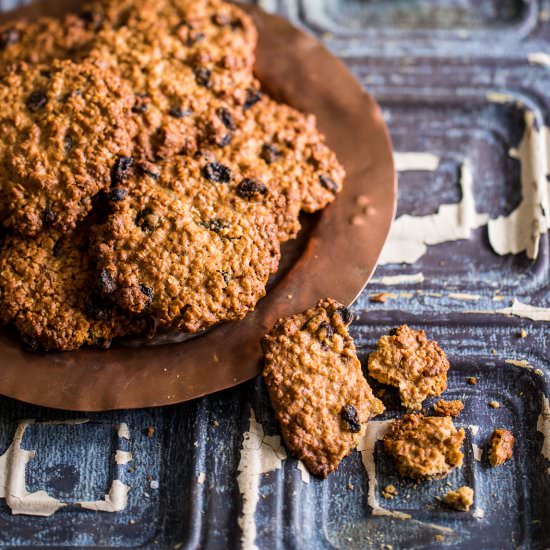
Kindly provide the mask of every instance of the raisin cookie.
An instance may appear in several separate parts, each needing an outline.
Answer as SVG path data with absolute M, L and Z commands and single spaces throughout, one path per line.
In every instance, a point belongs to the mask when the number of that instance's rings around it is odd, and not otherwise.
M 116 311 L 110 303 L 102 298 L 95 287 L 95 269 L 93 261 L 88 252 L 88 239 L 87 226 L 81 227 L 75 233 L 63 235 L 51 230 L 45 230 L 38 237 L 27 239 L 14 235 L 7 236 L 3 242 L 0 258 L 0 315 L 4 323 L 14 324 L 21 334 L 24 343 L 29 349 L 60 350 L 74 350 L 86 345 L 108 347 L 113 337 L 139 333 L 144 330 L 144 322 L 130 319 Z
M 254 188 L 249 181 L 235 177 L 231 168 L 206 158 L 175 157 L 155 165 L 129 160 L 121 171 L 118 184 L 106 194 L 111 202 L 111 213 L 107 222 L 98 229 L 97 249 L 100 284 L 104 293 L 129 312 L 137 314 L 146 313 L 156 318 L 160 326 L 175 328 L 192 333 L 219 322 L 243 318 L 264 294 L 268 277 L 277 269 L 280 256 L 277 228 L 270 210 L 263 202 L 262 189 Z
M 456 430 L 451 417 L 426 417 L 419 414 L 407 414 L 401 419 L 393 421 L 383 440 L 385 450 L 394 460 L 400 474 L 415 479 L 445 477 L 454 468 L 462 465 L 463 457 L 461 450 L 465 434 L 463 428 Z
M 92 197 L 110 184 L 112 168 L 118 155 L 127 155 L 131 149 L 134 127 L 130 119 L 132 97 L 129 91 L 113 72 L 88 62 L 80 64 L 67 61 L 56 61 L 50 66 L 22 64 L 0 80 L 0 100 L 2 104 L 2 113 L 0 117 L 0 166 L 2 170 L 0 177 L 0 216 L 4 226 L 31 237 L 49 226 L 59 231 L 69 231 L 90 211 Z
M 353 317 L 348 309 L 331 299 L 326 299 L 304 312 L 279 320 L 262 342 L 265 357 L 264 378 L 287 446 L 306 466 L 311 473 L 324 477 L 338 466 L 343 457 L 356 447 L 368 420 L 384 411 L 384 405 L 373 394 L 363 375 L 353 342 L 346 329 Z
M 447 372 L 450 366 L 445 353 L 435 341 L 428 340 L 424 331 L 411 329 L 406 324 L 390 331 L 389 335 L 382 336 L 378 342 L 376 351 L 370 354 L 368 364 L 369 374 L 379 382 L 398 387 L 402 404 L 412 410 L 420 410 L 423 402 L 427 397 L 440 395 L 447 388 Z

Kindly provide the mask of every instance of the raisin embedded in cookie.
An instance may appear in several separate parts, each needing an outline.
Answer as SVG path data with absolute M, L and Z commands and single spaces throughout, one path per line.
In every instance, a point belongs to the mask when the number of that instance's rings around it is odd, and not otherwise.
M 401 475 L 416 479 L 445 477 L 454 468 L 462 465 L 463 457 L 461 450 L 465 434 L 463 428 L 456 430 L 451 417 L 426 417 L 419 414 L 407 414 L 401 419 L 393 422 L 384 438 L 384 449 L 394 459 L 397 469 Z
M 0 80 L 0 100 L 2 104 L 2 115 L 0 119 L 0 165 L 2 169 L 0 176 L 0 217 L 5 226 L 25 235 L 35 235 L 47 226 L 62 232 L 70 230 L 90 211 L 92 197 L 111 184 L 111 169 L 120 155 L 128 155 L 131 150 L 134 129 L 129 117 L 133 99 L 129 91 L 113 72 L 89 62 L 78 64 L 68 61 L 55 61 L 52 66 L 22 64 Z
M 286 444 L 293 453 L 304 462 L 310 473 L 324 477 L 338 467 L 341 460 L 356 446 L 368 420 L 384 411 L 384 406 L 373 394 L 363 375 L 360 362 L 357 358 L 353 341 L 346 328 L 353 318 L 348 309 L 331 299 L 325 299 L 305 312 L 280 319 L 262 342 L 265 358 L 263 374 Z
M 268 277 L 277 269 L 280 255 L 277 231 L 270 208 L 265 204 L 261 192 L 243 198 L 238 192 L 242 180 L 237 171 L 208 157 L 175 157 L 157 164 L 135 162 L 120 183 L 119 191 L 111 202 L 111 211 L 108 221 L 98 229 L 97 240 L 98 265 L 103 292 L 127 311 L 138 314 L 146 313 L 155 317 L 161 325 L 192 333 L 222 321 L 240 319 L 253 309 L 260 298 L 264 296 Z
M 513 449 L 515 440 L 513 434 L 509 430 L 501 429 L 495 429 L 491 436 L 488 454 L 489 462 L 493 467 L 501 465 L 508 460 L 512 458 L 513 454 Z
M 402 404 L 406 407 L 413 410 L 420 410 L 423 402 L 427 397 L 440 395 L 447 388 L 447 372 L 450 366 L 445 353 L 436 342 L 427 339 L 424 331 L 412 329 L 406 325 L 402 325 L 381 338 L 378 343 L 376 351 L 370 354 L 368 364 L 369 374 L 379 382 L 398 387 Z
M 4 240 L 0 256 L 0 315 L 4 323 L 14 324 L 21 334 L 24 344 L 30 349 L 59 350 L 75 350 L 84 345 L 108 347 L 113 337 L 139 333 L 144 329 L 143 321 L 131 320 L 116 311 L 112 304 L 102 298 L 95 287 L 95 268 L 87 250 L 88 242 L 87 226 L 79 226 L 73 234 L 62 235 L 51 230 L 45 231 L 35 238 L 25 239 L 19 236 L 10 235 Z

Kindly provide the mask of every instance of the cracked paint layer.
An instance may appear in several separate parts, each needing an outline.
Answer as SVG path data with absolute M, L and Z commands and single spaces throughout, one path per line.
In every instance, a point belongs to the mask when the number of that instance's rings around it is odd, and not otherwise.
M 550 461 L 550 403 L 548 397 L 544 396 L 542 398 L 541 412 L 538 418 L 537 425 L 537 431 L 543 434 L 543 442 L 541 450 L 541 454 L 548 460 Z
M 84 509 L 105 512 L 119 512 L 125 509 L 127 505 L 129 486 L 123 483 L 120 480 L 116 479 L 112 482 L 110 492 L 105 495 L 104 499 L 95 501 L 84 501 L 77 503 Z
M 550 54 L 543 52 L 532 52 L 527 55 L 527 59 L 529 63 L 534 64 L 550 67 Z
M 499 309 L 474 311 L 467 311 L 464 313 L 500 314 L 504 315 L 530 319 L 536 321 L 550 321 L 550 308 L 539 307 L 524 303 L 514 298 L 512 306 Z
M 255 543 L 256 533 L 255 513 L 259 497 L 260 478 L 262 474 L 282 468 L 283 462 L 287 457 L 285 449 L 281 445 L 280 436 L 266 436 L 262 426 L 256 419 L 253 409 L 250 407 L 249 430 L 244 432 L 238 471 L 237 481 L 242 500 L 242 508 L 238 523 L 242 533 L 241 540 L 241 546 L 245 549 L 258 549 Z
M 422 284 L 424 281 L 424 276 L 422 272 L 417 273 L 400 275 L 383 276 L 381 277 L 375 277 L 371 279 L 371 283 L 375 283 L 390 286 L 399 285 L 418 284 Z
M 421 258 L 427 251 L 428 246 L 451 241 L 470 239 L 471 230 L 486 224 L 488 220 L 488 214 L 480 214 L 476 211 L 473 193 L 473 184 L 470 164 L 467 158 L 461 168 L 460 184 L 463 197 L 459 203 L 441 205 L 435 214 L 424 216 L 416 216 L 404 215 L 398 218 L 393 224 L 379 260 L 379 264 L 402 263 L 413 264 Z

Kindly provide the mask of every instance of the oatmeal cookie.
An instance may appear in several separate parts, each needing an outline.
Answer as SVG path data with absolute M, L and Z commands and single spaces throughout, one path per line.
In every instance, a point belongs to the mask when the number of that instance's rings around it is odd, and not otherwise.
M 0 68 L 4 72 L 16 63 L 21 61 L 33 64 L 48 64 L 57 59 L 78 59 L 84 56 L 95 35 L 87 22 L 77 15 L 69 14 L 61 18 L 41 17 L 33 21 L 22 20 L 4 23 L 0 28 Z
M 509 430 L 501 429 L 495 429 L 492 434 L 490 439 L 488 455 L 490 465 L 494 467 L 501 465 L 505 462 L 513 457 L 514 438 L 513 434 Z
M 124 309 L 134 314 L 146 313 L 156 318 L 161 325 L 192 333 L 219 322 L 243 318 L 264 294 L 268 276 L 277 269 L 280 256 L 277 229 L 270 209 L 263 204 L 265 189 L 233 173 L 231 168 L 207 158 L 175 157 L 155 165 L 127 160 L 120 173 L 118 184 L 106 194 L 112 204 L 108 222 L 99 228 L 97 235 L 97 248 L 100 283 L 105 295 L 111 297 Z
M 454 468 L 462 465 L 463 457 L 461 450 L 465 434 L 463 428 L 456 430 L 451 417 L 426 417 L 419 414 L 407 414 L 402 419 L 394 421 L 384 438 L 384 449 L 394 459 L 397 469 L 401 475 L 416 479 L 445 477 Z
M 379 382 L 398 387 L 402 404 L 412 410 L 420 410 L 423 402 L 427 397 L 440 395 L 447 388 L 447 372 L 450 366 L 445 353 L 435 341 L 428 340 L 424 331 L 411 329 L 406 324 L 390 331 L 389 335 L 382 336 L 378 342 L 376 351 L 370 354 L 368 364 L 369 374 Z
M 0 256 L 0 315 L 4 323 L 14 324 L 21 334 L 24 343 L 29 349 L 60 350 L 73 350 L 85 345 L 108 347 L 112 338 L 126 334 L 140 333 L 144 327 L 143 321 L 131 320 L 116 311 L 108 301 L 103 300 L 95 287 L 95 267 L 87 250 L 88 244 L 87 226 L 80 226 L 73 234 L 62 235 L 52 230 L 44 230 L 38 237 L 27 239 L 12 234 L 4 240 Z
M 450 491 L 445 495 L 443 499 L 444 503 L 453 508 L 459 511 L 469 511 L 474 502 L 474 493 L 473 489 L 467 486 L 463 486 L 455 491 Z
M 287 446 L 306 466 L 312 474 L 325 477 L 338 466 L 343 457 L 356 447 L 368 420 L 384 411 L 384 406 L 373 394 L 363 375 L 360 362 L 357 358 L 353 341 L 346 328 L 353 318 L 348 309 L 331 299 L 325 299 L 305 312 L 280 319 L 262 342 L 265 358 L 263 375 Z
M 92 197 L 110 183 L 112 168 L 118 155 L 128 155 L 132 146 L 133 126 L 129 118 L 132 96 L 114 73 L 89 62 L 78 64 L 67 61 L 56 61 L 50 66 L 20 64 L 19 68 L 0 79 L 0 100 L 2 107 L 0 118 L 0 131 L 2 138 L 0 145 L 0 217 L 5 227 L 30 236 L 35 235 L 45 227 L 51 227 L 59 231 L 71 230 L 90 210 Z
M 436 403 L 434 405 L 434 413 L 438 416 L 444 416 L 457 417 L 461 413 L 464 408 L 464 403 L 460 400 L 448 401 L 441 399 Z

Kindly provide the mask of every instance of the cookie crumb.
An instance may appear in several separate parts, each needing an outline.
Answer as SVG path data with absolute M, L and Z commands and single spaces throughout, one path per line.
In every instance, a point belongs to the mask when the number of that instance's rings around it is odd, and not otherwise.
M 154 436 L 155 432 L 155 428 L 152 426 L 148 426 L 146 429 L 146 436 L 150 438 Z
M 497 350 L 494 348 L 491 349 L 491 354 L 495 356 L 497 355 Z
M 520 331 L 519 336 L 521 338 L 525 338 L 529 335 L 528 334 L 526 330 L 522 328 Z
M 381 493 L 384 498 L 387 499 L 392 499 L 398 496 L 398 492 L 394 485 L 393 484 L 389 484 L 383 489 Z
M 494 401 L 489 402 L 489 406 L 493 408 L 493 409 L 497 409 L 501 406 L 499 402 L 495 400 L 492 400 Z
M 476 385 L 477 383 L 477 378 L 475 377 L 468 377 L 467 376 L 466 381 L 469 385 Z
M 509 430 L 501 429 L 495 429 L 491 435 L 488 453 L 489 462 L 493 468 L 494 467 L 501 465 L 513 456 L 513 449 L 515 440 L 513 434 Z
M 372 302 L 381 303 L 386 303 L 388 298 L 391 297 L 390 293 L 386 292 L 381 292 L 370 296 L 369 300 Z
M 468 511 L 471 507 L 474 501 L 474 493 L 473 489 L 467 486 L 463 486 L 455 491 L 450 491 L 445 495 L 443 500 L 445 504 L 459 511 Z
M 436 534 L 434 537 L 434 538 L 437 542 L 441 542 L 444 541 L 444 536 L 440 534 Z
M 447 401 L 440 399 L 434 406 L 434 411 L 437 416 L 444 416 L 457 417 L 461 413 L 464 408 L 464 404 L 461 400 L 457 400 Z

